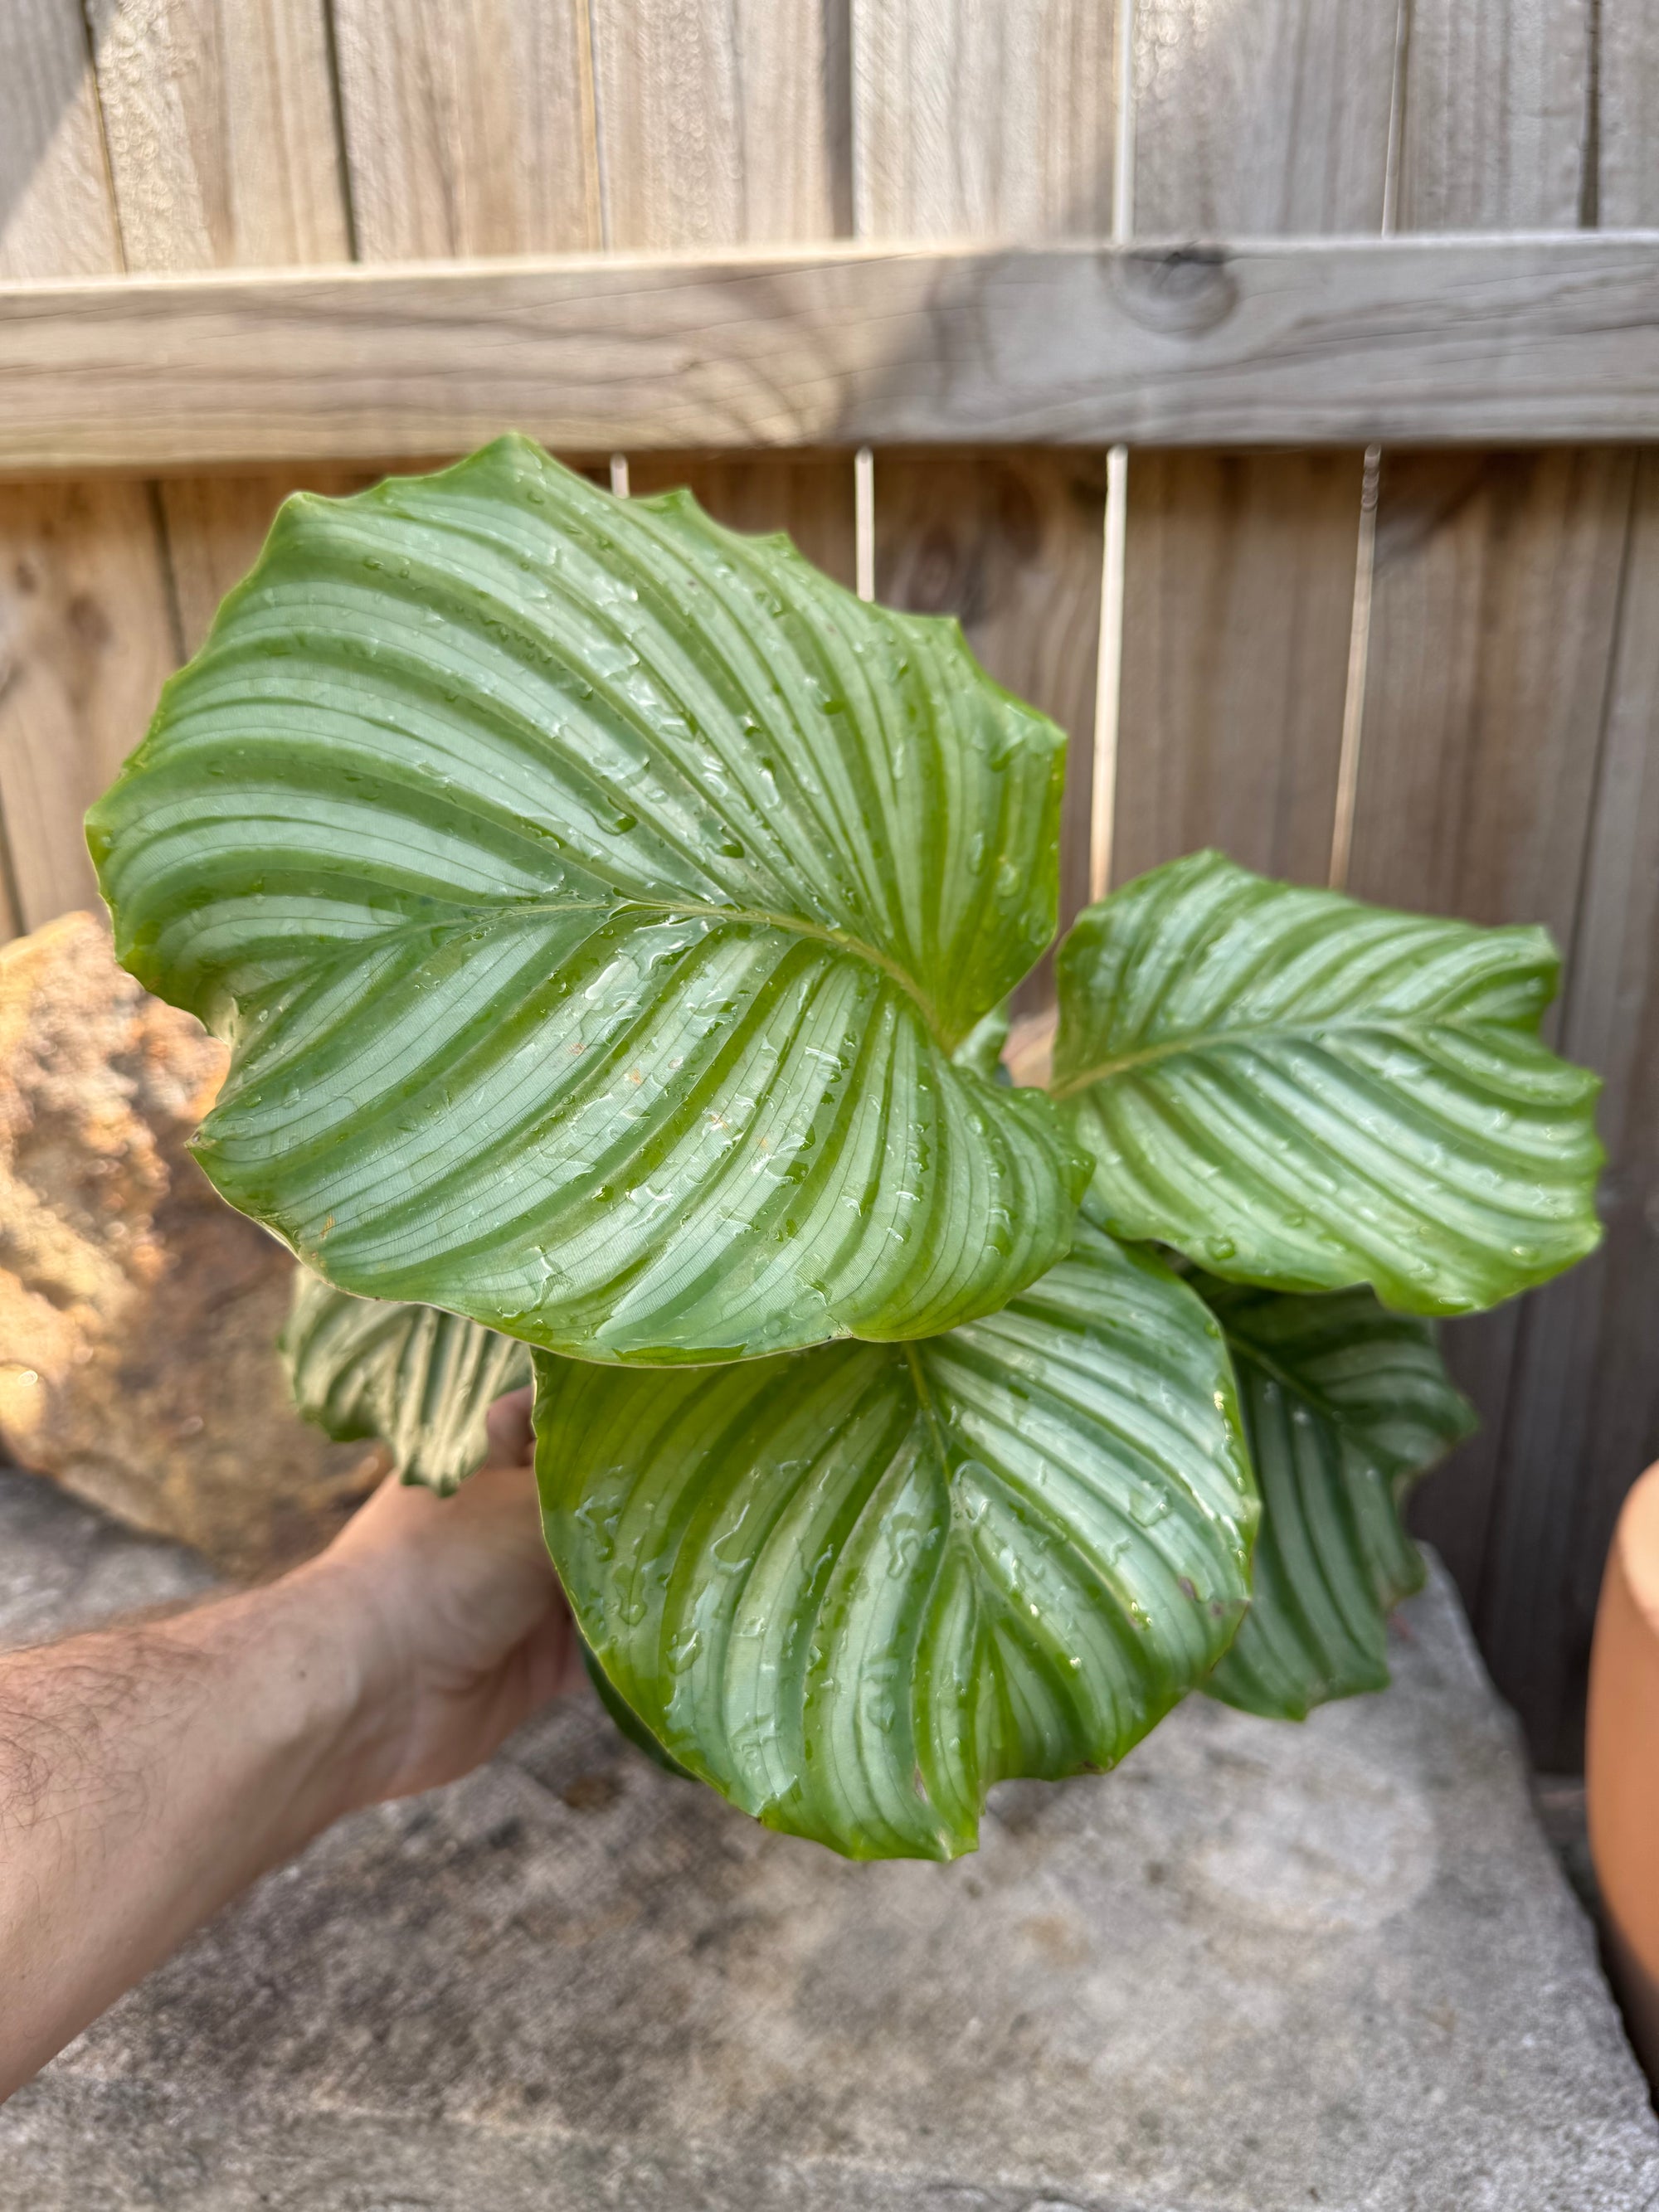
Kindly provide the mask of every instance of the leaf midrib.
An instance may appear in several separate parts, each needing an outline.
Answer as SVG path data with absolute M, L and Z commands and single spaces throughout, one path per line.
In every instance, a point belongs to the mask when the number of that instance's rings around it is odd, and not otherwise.
M 1422 1048 L 1428 1032 L 1444 1029 L 1510 1030 L 1514 1024 L 1474 1020 L 1462 1022 L 1442 1016 L 1412 1021 L 1364 1017 L 1346 1021 L 1340 1016 L 1310 1022 L 1248 1025 L 1233 1029 L 1200 1032 L 1124 1054 L 1053 1081 L 1048 1094 L 1058 1101 L 1122 1074 L 1174 1058 L 1230 1046 L 1268 1042 L 1319 1042 L 1334 1030 L 1350 1036 L 1364 1033 L 1387 1036 Z
M 528 915 L 587 912 L 612 915 L 633 912 L 710 919 L 727 923 L 772 928 L 823 944 L 868 963 L 896 984 L 920 1010 L 933 1040 L 949 1056 L 969 1030 L 954 1037 L 948 1033 L 933 1002 L 898 961 L 848 933 L 781 913 L 691 899 L 654 900 L 629 896 L 614 898 L 531 899 L 509 902 L 485 902 L 471 905 L 456 903 L 456 920 L 439 926 L 462 928 L 475 921 L 507 921 Z M 433 927 L 431 921 L 411 916 L 408 922 L 393 927 L 418 930 Z M 380 943 L 394 932 L 384 930 L 372 941 Z

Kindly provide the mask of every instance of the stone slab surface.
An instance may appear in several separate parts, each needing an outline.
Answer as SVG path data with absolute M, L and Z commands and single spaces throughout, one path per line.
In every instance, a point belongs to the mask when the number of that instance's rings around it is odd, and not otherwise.
M 1440 1577 L 1401 1617 L 1392 1693 L 1326 1709 L 1298 1729 L 1192 1700 L 1113 1776 L 998 1790 L 978 1856 L 951 1866 L 855 1866 L 756 1827 L 700 1788 L 657 1774 L 583 1701 L 557 1710 L 466 1783 L 346 1822 L 230 1911 L 0 2111 L 0 2207 L 18 2212 L 1629 2212 L 1659 2203 L 1659 2133 L 1595 1964 L 1590 1933 L 1530 1814 L 1515 1734 L 1480 1671 L 1449 1587 Z M 83 1510 L 18 1477 L 0 1477 L 0 1640 L 42 1633 L 52 1572 L 42 1520 L 60 1516 L 65 1602 L 84 1617 L 87 1558 L 116 1592 L 109 1560 L 133 1540 L 88 1528 Z M 146 1546 L 139 1586 L 196 1574 L 186 1558 Z

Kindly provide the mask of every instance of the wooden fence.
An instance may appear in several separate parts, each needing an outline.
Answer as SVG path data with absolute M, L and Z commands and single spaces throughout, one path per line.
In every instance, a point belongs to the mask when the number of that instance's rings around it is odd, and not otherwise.
M 1606 1073 L 1607 1247 L 1570 1279 L 1451 1334 L 1486 1432 L 1421 1493 L 1418 1517 L 1461 1581 L 1490 1662 L 1547 1765 L 1576 1761 L 1589 1626 L 1612 1516 L 1659 1428 L 1659 7 L 1636 0 L 5 0 L 0 46 L 0 922 L 25 928 L 94 896 L 78 823 L 291 487 L 343 488 L 514 422 L 644 490 L 682 481 L 739 527 L 785 527 L 824 567 L 898 605 L 959 612 L 982 659 L 1071 732 L 1065 901 L 1209 842 L 1254 866 L 1408 906 L 1549 924 L 1569 956 L 1559 1042 Z

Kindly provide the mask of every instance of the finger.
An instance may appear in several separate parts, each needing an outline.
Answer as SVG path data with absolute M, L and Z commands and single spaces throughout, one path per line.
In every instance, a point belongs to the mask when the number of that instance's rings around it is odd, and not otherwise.
M 489 1445 L 488 1465 L 514 1467 L 529 1463 L 533 1449 L 532 1419 L 532 1388 L 529 1385 L 502 1396 L 490 1407 L 485 1420 Z

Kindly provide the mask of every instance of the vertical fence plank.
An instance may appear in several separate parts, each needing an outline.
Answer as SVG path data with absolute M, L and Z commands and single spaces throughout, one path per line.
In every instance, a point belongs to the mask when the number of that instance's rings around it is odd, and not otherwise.
M 1106 234 L 1110 226 L 1114 130 L 1113 9 L 1088 0 L 955 0 L 896 9 L 878 0 L 853 0 L 854 203 L 862 236 Z M 1088 823 L 1104 495 L 1103 456 L 1006 451 L 990 458 L 884 451 L 875 458 L 876 593 L 887 604 L 957 617 L 987 669 L 1059 721 L 1069 736 L 1062 858 L 1061 926 L 1086 896 Z M 1047 962 L 1020 994 L 1020 1011 L 1033 1012 L 1053 999 Z
M 1527 453 L 1386 454 L 1379 502 L 1369 673 L 1350 884 L 1358 896 L 1408 907 L 1459 913 L 1482 922 L 1540 920 L 1567 945 L 1574 922 L 1635 459 L 1623 448 L 1559 448 Z
M 1217 9 L 1211 0 L 1138 0 L 1136 17 L 1135 228 L 1145 233 L 1249 235 L 1321 232 L 1375 233 L 1382 219 L 1397 32 L 1394 0 L 1333 5 L 1329 0 L 1257 0 L 1249 7 Z
M 89 0 L 99 92 L 125 264 L 133 270 L 339 262 L 350 258 L 342 190 L 323 0 L 241 0 L 228 11 L 216 0 Z
M 1114 877 L 1121 881 L 1186 851 L 1216 845 L 1244 864 L 1277 876 L 1322 881 L 1331 842 L 1352 616 L 1361 477 L 1353 455 L 1138 453 L 1132 456 Z
M 931 5 L 893 5 L 890 0 L 853 0 L 856 167 L 854 195 L 859 232 L 866 236 L 1032 238 L 1109 232 L 1113 144 L 1112 8 L 1098 0 L 931 0 Z
M 79 8 L 69 0 L 8 0 L 0 9 L 0 280 L 105 275 L 121 265 L 107 184 L 96 96 L 88 63 L 86 28 Z
M 30 929 L 68 908 L 96 904 L 96 890 L 82 832 L 81 817 L 136 738 L 175 653 L 169 597 L 153 497 L 142 483 L 95 479 L 80 485 L 0 486 L 0 808 L 6 849 L 0 855 L 0 925 Z M 115 273 L 122 264 L 83 21 L 77 0 L 23 0 L 5 10 L 0 33 L 0 275 L 15 279 Z
M 1068 733 L 1067 799 L 1061 830 L 1060 900 L 1062 927 L 1088 897 L 1089 743 L 1094 714 L 1105 467 L 1100 453 L 1033 450 L 981 454 L 972 459 L 884 452 L 876 457 L 876 578 L 882 601 L 922 613 L 956 615 L 977 656 L 998 680 L 1048 714 Z M 1052 981 L 1046 963 L 1021 994 L 1018 1012 L 1036 1012 L 1052 999 Z
M 350 239 L 324 0 L 248 0 L 232 11 L 203 0 L 94 0 L 90 20 L 118 222 L 126 266 L 143 271 L 345 260 Z M 179 651 L 195 650 L 219 599 L 251 562 L 277 503 L 304 474 L 266 472 L 251 477 L 166 479 L 156 489 Z M 122 750 L 140 735 L 160 679 L 154 670 L 125 707 L 130 720 Z
M 1659 1455 L 1659 1362 L 1654 1352 L 1659 1302 L 1659 467 L 1651 451 L 1640 457 L 1582 906 L 1562 1012 L 1564 1049 L 1601 1072 L 1607 1082 L 1597 1121 L 1610 1155 L 1601 1196 L 1607 1237 L 1602 1249 L 1578 1270 L 1524 1302 L 1500 1464 L 1500 1486 L 1480 1609 L 1497 1663 L 1526 1685 L 1525 1719 L 1540 1763 L 1566 1771 L 1579 1765 L 1589 1650 L 1602 1567 L 1622 1498 L 1641 1468 Z M 1547 1671 L 1528 1667 L 1528 1653 L 1540 1648 L 1552 1657 Z
M 0 280 L 106 273 L 119 264 L 83 27 L 76 11 L 54 0 L 19 0 L 0 14 Z M 14 823 L 33 813 L 36 766 L 27 732 L 39 724 L 27 696 L 39 678 L 32 603 L 40 555 L 33 542 L 34 508 L 8 489 L 0 491 L 0 939 L 27 927 L 10 847 Z M 66 886 L 63 903 L 75 902 L 78 892 Z M 55 910 L 49 891 L 46 915 Z
M 1403 230 L 1453 231 L 1575 228 L 1584 216 L 1586 135 L 1593 23 L 1600 0 L 1413 0 L 1403 114 L 1398 227 Z M 1624 0 L 1612 0 L 1601 13 L 1615 13 Z
M 1284 453 L 1233 456 L 1182 453 L 1131 456 L 1114 868 L 1116 881 L 1199 846 L 1218 843 L 1243 863 L 1282 876 L 1324 881 L 1329 861 L 1341 742 L 1362 485 L 1361 456 Z M 1136 16 L 1135 231 L 1150 235 L 1377 230 L 1383 216 L 1396 40 L 1394 6 L 1332 7 L 1324 0 L 1282 0 L 1221 12 L 1199 0 L 1142 0 Z
M 1560 451 L 1534 454 L 1384 455 L 1380 488 L 1370 645 L 1349 882 L 1360 896 L 1464 913 L 1486 922 L 1545 919 L 1567 943 L 1578 902 L 1633 474 L 1628 454 Z M 1573 228 L 1586 206 L 1590 12 L 1587 0 L 1413 0 L 1397 197 L 1401 229 Z M 1449 1331 L 1448 1357 L 1483 1416 L 1483 1432 L 1422 1487 L 1413 1522 L 1440 1547 L 1470 1605 L 1489 1664 L 1544 1750 L 1542 1717 L 1564 1680 L 1563 1615 L 1540 1594 L 1559 1565 L 1540 1555 L 1521 1573 L 1502 1531 L 1529 1486 L 1542 1483 L 1559 1516 L 1569 1511 L 1570 1476 L 1515 1462 L 1511 1396 L 1523 1303 Z
M 1650 9 L 1624 1 L 1600 6 L 1596 21 L 1600 48 L 1595 76 L 1595 165 L 1589 188 L 1580 198 L 1587 216 L 1593 199 L 1595 222 L 1608 228 L 1650 226 L 1659 221 L 1659 31 Z
M 349 165 L 356 252 L 364 261 L 583 250 L 602 244 L 586 0 L 408 0 L 393 13 L 380 0 L 332 0 L 343 131 Z
M 1525 1301 L 1517 1320 L 1515 1370 L 1495 1472 L 1477 1615 L 1499 1678 L 1520 1700 L 1536 1754 L 1547 1766 L 1568 1770 L 1579 1763 L 1588 1653 L 1602 1565 L 1622 1497 L 1641 1468 L 1659 1454 L 1659 1364 L 1654 1358 L 1654 1315 L 1659 1311 L 1659 470 L 1646 453 L 1628 460 L 1634 483 L 1596 779 L 1559 1024 L 1564 1048 L 1606 1078 L 1599 1121 L 1610 1159 L 1601 1193 L 1607 1241 L 1585 1266 Z M 1592 81 L 1600 94 L 1576 188 L 1581 219 L 1620 228 L 1659 222 L 1659 28 L 1648 9 L 1601 6 L 1595 19 L 1601 46 Z M 1591 615 L 1582 605 L 1537 609 L 1546 644 L 1571 665 Z M 1557 106 L 1571 107 L 1572 79 L 1561 83 L 1577 26 L 1570 11 L 1552 54 Z M 1553 185 L 1556 211 L 1574 198 L 1571 171 Z
M 585 0 L 468 0 L 465 7 L 416 0 L 393 15 L 370 0 L 333 0 L 331 17 L 340 82 L 333 83 L 324 0 L 267 0 L 232 19 L 234 35 L 218 44 L 198 27 L 202 0 L 170 0 L 173 51 L 154 40 L 100 43 L 100 80 L 106 112 L 143 118 L 166 112 L 182 141 L 210 149 L 196 157 L 194 190 L 147 193 L 114 162 L 124 233 L 143 266 L 342 258 L 352 252 L 371 260 L 584 248 L 599 243 Z M 364 471 L 300 468 L 237 477 L 168 480 L 161 489 L 185 650 L 198 647 L 220 599 L 253 560 L 280 500 L 300 487 L 340 494 L 371 480 Z M 228 143 L 215 137 L 219 118 L 258 70 L 270 86 Z M 278 178 L 287 212 L 255 204 L 245 182 L 264 173 Z M 176 59 L 186 38 L 195 38 L 188 68 Z
M 82 833 L 82 818 L 142 734 L 161 686 L 176 662 L 176 641 L 150 489 L 140 483 L 93 480 L 82 483 L 6 487 L 0 494 L 0 787 L 21 926 L 28 929 L 72 907 L 97 907 L 96 887 Z
M 836 161 L 842 137 L 830 100 L 837 77 L 830 9 L 819 0 L 592 0 L 591 11 L 605 243 L 613 249 L 830 237 L 837 230 Z
M 366 262 L 592 250 L 603 243 L 587 0 L 410 0 L 392 15 L 380 0 L 331 0 L 347 199 L 356 257 Z M 210 517 L 202 513 L 200 488 L 192 495 L 192 552 L 178 557 L 181 623 L 188 640 L 258 542 L 280 496 L 301 486 L 339 495 L 371 479 L 362 472 L 310 471 L 253 480 L 236 487 Z
M 825 238 L 846 228 L 845 42 L 838 39 L 835 10 L 817 0 L 593 0 L 594 75 L 606 245 L 617 249 Z M 854 568 L 853 470 L 845 454 L 742 457 L 652 453 L 631 458 L 630 488 L 636 495 L 686 484 L 716 519 L 744 532 L 785 531 L 807 556 L 850 585 Z

